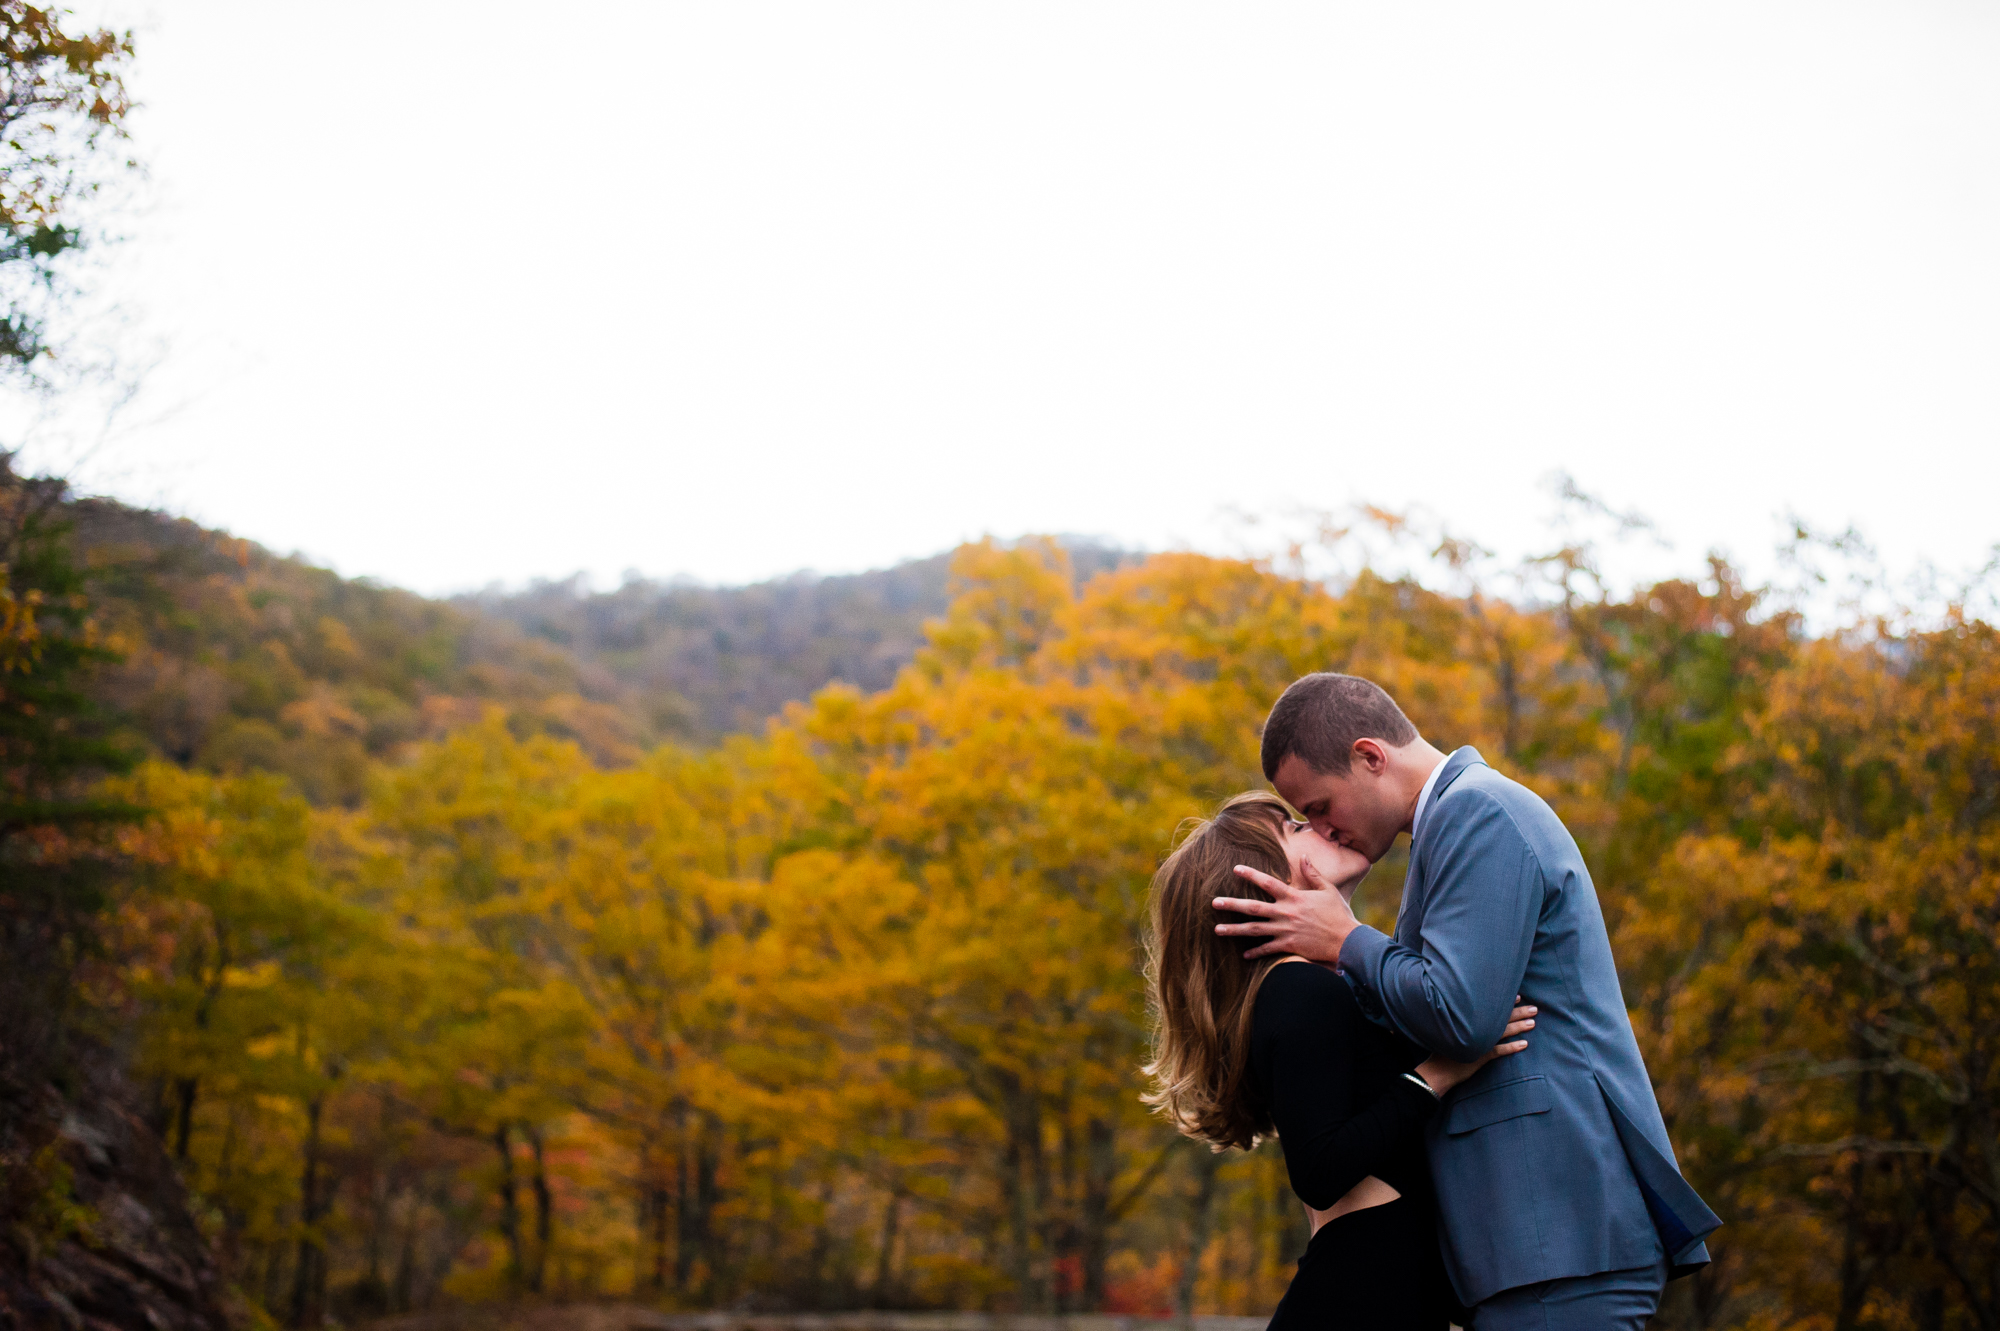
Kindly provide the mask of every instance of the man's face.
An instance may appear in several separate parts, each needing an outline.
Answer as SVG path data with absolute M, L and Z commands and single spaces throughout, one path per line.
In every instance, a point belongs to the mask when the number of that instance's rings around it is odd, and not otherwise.
M 1387 854 L 1409 813 L 1393 796 L 1386 767 L 1372 768 L 1360 752 L 1346 775 L 1318 772 L 1296 755 L 1288 755 L 1280 765 L 1274 780 L 1278 792 L 1324 837 L 1361 853 L 1373 864 Z
M 1288 880 L 1294 888 L 1311 889 L 1317 886 L 1336 888 L 1365 874 L 1369 863 L 1355 850 L 1323 837 L 1308 825 L 1285 819 L 1278 830 L 1289 868 Z M 1305 871 L 1308 866 L 1317 871 L 1317 878 L 1309 876 Z

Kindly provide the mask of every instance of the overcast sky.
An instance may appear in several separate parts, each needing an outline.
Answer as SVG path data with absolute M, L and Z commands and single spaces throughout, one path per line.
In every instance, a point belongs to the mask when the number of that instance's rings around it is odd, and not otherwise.
M 1976 2 L 1544 4 L 800 3 L 402 4 L 374 12 L 233 0 L 105 4 L 139 32 L 137 152 L 151 167 L 146 203 L 104 277 L 133 322 L 127 345 L 166 351 L 105 443 L 80 408 L 38 432 L 30 457 L 74 467 L 84 482 L 361 573 L 432 592 L 583 570 L 608 583 L 627 568 L 720 581 L 877 566 L 985 533 L 1082 532 L 1147 546 L 1232 544 L 1224 512 L 1416 502 L 1503 551 L 1544 543 L 1550 472 L 1658 519 L 1685 565 L 1718 544 L 1758 563 L 1788 509 L 1831 527 L 1856 521 L 1896 559 L 1976 564 L 2000 530 L 2000 6 Z

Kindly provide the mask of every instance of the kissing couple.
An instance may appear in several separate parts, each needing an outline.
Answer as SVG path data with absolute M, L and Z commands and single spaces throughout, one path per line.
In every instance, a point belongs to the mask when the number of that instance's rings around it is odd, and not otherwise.
M 1549 804 L 1463 747 L 1448 756 L 1424 740 L 1387 692 L 1359 677 L 1317 672 L 1293 683 L 1273 707 L 1262 733 L 1261 768 L 1279 792 L 1236 795 L 1173 850 L 1152 881 L 1149 983 L 1156 1024 L 1149 1100 L 1180 1132 L 1222 1150 L 1278 1135 L 1292 1187 L 1309 1211 L 1313 1236 L 1270 1326 L 1276 1331 L 1441 1331 L 1452 1321 L 1482 1331 L 1639 1331 L 1656 1310 L 1666 1282 L 1707 1265 L 1705 1238 L 1722 1224 L 1681 1175 L 1626 1009 L 1600 905 L 1578 846 Z M 1405 831 L 1412 840 L 1394 937 L 1359 923 L 1348 905 L 1359 881 Z

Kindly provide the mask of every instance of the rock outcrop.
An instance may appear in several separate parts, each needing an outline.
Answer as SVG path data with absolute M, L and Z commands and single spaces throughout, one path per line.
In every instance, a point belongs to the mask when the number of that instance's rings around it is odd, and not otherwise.
M 0 1085 L 0 1099 L 9 1128 L 0 1144 L 0 1331 L 228 1331 L 234 1324 L 213 1257 L 189 1211 L 187 1195 L 158 1137 L 130 1107 L 131 1095 L 107 1056 L 77 1049 L 69 1061 L 76 1075 L 68 1094 L 48 1081 L 36 1086 Z

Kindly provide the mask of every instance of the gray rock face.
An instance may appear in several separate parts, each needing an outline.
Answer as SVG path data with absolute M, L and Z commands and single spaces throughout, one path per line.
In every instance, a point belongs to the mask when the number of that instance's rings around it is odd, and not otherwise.
M 159 1139 L 129 1106 L 130 1092 L 100 1051 L 76 1050 L 70 1062 L 77 1080 L 67 1096 L 54 1084 L 0 1086 L 10 1128 L 0 1146 L 0 1331 L 225 1331 L 242 1320 L 231 1316 L 209 1248 L 189 1213 L 185 1191 Z

